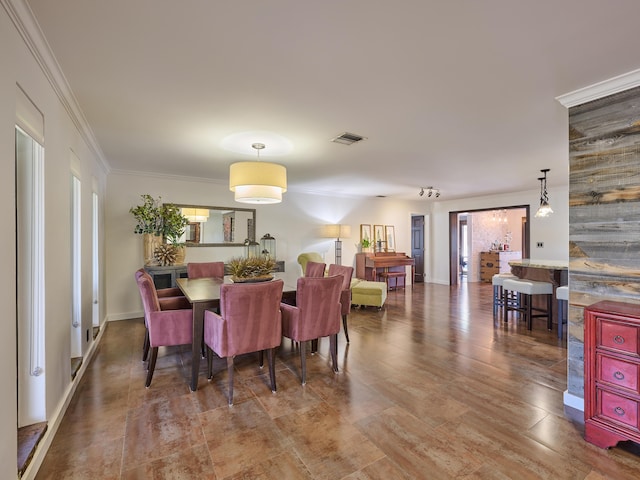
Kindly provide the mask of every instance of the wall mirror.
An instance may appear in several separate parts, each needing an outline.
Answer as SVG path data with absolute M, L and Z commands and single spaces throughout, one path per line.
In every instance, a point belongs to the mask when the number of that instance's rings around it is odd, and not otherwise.
M 188 217 L 190 221 L 186 228 L 184 239 L 186 247 L 243 246 L 246 239 L 255 240 L 256 210 L 244 208 L 176 204 L 180 209 L 182 214 Z

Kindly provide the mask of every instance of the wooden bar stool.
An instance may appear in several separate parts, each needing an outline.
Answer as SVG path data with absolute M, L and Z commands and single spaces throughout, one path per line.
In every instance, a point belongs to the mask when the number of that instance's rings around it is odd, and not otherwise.
M 538 317 L 547 317 L 547 329 L 552 330 L 552 307 L 553 285 L 548 282 L 544 282 L 520 279 L 506 279 L 503 283 L 504 296 L 509 295 L 509 292 L 517 293 L 521 300 L 519 305 L 510 305 L 509 302 L 504 302 L 503 308 L 505 321 L 507 319 L 508 311 L 517 311 L 523 315 L 526 322 L 528 331 L 532 329 L 532 319 Z M 545 295 L 547 300 L 547 306 L 546 310 L 538 307 L 533 307 L 533 295 Z M 534 311 L 541 312 L 534 315 Z
M 494 319 L 498 314 L 498 312 L 501 307 L 503 307 L 504 297 L 503 282 L 507 279 L 517 279 L 517 277 L 510 273 L 502 273 L 493 275 L 492 279 L 493 291 L 493 313 Z M 509 297 L 508 301 L 512 299 Z
M 563 326 L 568 323 L 568 310 L 569 290 L 568 286 L 561 286 L 556 288 L 556 296 L 558 307 L 558 338 L 563 339 Z

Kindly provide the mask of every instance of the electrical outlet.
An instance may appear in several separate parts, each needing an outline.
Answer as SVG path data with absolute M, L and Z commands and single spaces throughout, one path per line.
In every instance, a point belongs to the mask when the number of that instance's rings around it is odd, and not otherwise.
M 542 248 L 544 247 L 544 243 L 542 242 L 537 242 L 537 248 Z

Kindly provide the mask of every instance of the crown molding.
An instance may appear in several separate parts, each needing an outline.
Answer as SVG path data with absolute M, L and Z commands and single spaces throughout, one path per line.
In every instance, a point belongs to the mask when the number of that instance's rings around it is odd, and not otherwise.
M 564 106 L 568 108 L 585 103 L 629 89 L 640 86 L 640 69 L 638 69 L 612 78 L 556 97 L 556 99 Z
M 0 0 L 0 4 L 4 7 L 9 17 L 51 86 L 80 134 L 98 160 L 100 166 L 107 175 L 111 169 L 103 153 L 91 128 L 56 59 L 54 54 L 32 12 L 25 0 Z

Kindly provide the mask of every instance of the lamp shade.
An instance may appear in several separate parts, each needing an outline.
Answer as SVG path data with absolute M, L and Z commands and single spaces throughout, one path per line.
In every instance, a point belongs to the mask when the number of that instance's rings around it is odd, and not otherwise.
M 235 200 L 244 203 L 279 203 L 282 199 L 282 193 L 286 192 L 287 188 L 287 183 L 286 170 L 284 166 L 277 164 L 266 162 L 256 161 L 258 162 L 241 162 L 235 163 L 230 166 L 230 174 L 229 187 L 235 194 Z
M 350 225 L 338 224 L 330 224 L 324 226 L 322 230 L 322 236 L 326 238 L 350 238 L 351 234 L 351 229 Z
M 197 223 L 206 222 L 209 216 L 209 209 L 193 208 L 182 208 L 181 210 L 183 215 L 188 218 L 191 223 Z

